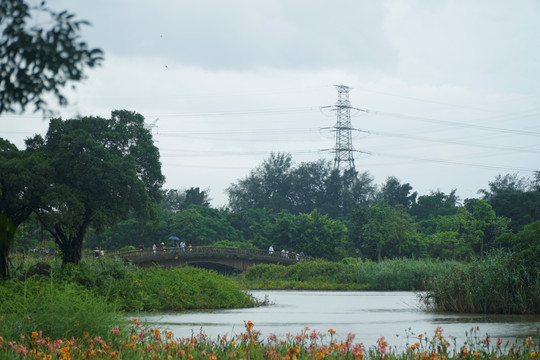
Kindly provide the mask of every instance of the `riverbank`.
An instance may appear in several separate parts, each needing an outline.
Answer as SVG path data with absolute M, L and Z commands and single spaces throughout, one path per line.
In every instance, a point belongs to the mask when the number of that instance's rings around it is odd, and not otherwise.
M 513 253 L 504 251 L 495 251 L 490 253 L 483 259 L 477 259 L 467 263 L 455 261 L 441 261 L 429 259 L 418 260 L 406 259 L 387 260 L 380 262 L 363 261 L 359 259 L 347 258 L 340 262 L 318 261 L 304 261 L 291 266 L 273 265 L 257 265 L 249 268 L 237 277 L 239 284 L 247 289 L 300 290 L 372 290 L 395 291 L 424 291 L 422 304 L 425 310 L 438 312 L 510 314 L 540 314 L 540 277 L 538 272 L 532 273 L 526 264 L 517 260 Z
M 126 327 L 125 314 L 132 313 L 149 313 L 159 311 L 182 311 L 200 309 L 242 308 L 258 305 L 258 301 L 245 292 L 230 278 L 211 271 L 188 266 L 171 269 L 152 268 L 144 269 L 124 264 L 121 259 L 107 258 L 87 258 L 76 266 L 69 265 L 62 267 L 58 260 L 53 259 L 47 263 L 40 263 L 38 267 L 33 266 L 37 259 L 22 259 L 14 278 L 0 283 L 0 334 L 6 339 L 15 340 L 22 332 L 27 334 L 39 328 L 51 338 L 82 337 L 86 332 L 91 336 L 102 336 L 112 327 Z M 41 273 L 26 278 L 27 274 L 34 272 Z

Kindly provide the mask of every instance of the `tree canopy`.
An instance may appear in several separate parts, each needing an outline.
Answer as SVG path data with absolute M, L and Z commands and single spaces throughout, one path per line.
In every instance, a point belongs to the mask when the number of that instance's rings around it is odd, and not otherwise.
M 34 110 L 47 110 L 47 105 L 43 95 L 52 92 L 61 106 L 68 102 L 60 89 L 67 84 L 79 81 L 84 78 L 85 67 L 93 67 L 100 64 L 103 59 L 101 50 L 96 48 L 90 48 L 87 43 L 80 39 L 81 28 L 89 23 L 82 20 L 76 20 L 74 15 L 66 11 L 55 12 L 46 7 L 43 0 L 39 6 L 33 7 L 28 6 L 24 0 L 2 0 L 0 4 L 0 89 L 0 114 L 7 112 L 23 112 L 28 104 L 34 104 Z M 46 27 L 31 26 L 32 13 L 39 14 L 41 22 L 46 23 Z
M 161 187 L 164 181 L 157 147 L 153 143 L 150 131 L 144 128 L 144 118 L 139 114 L 123 110 L 112 112 L 111 119 L 95 117 L 68 120 L 52 119 L 45 139 L 38 135 L 26 141 L 29 151 L 38 154 L 44 154 L 54 170 L 48 181 L 49 186 L 44 193 L 41 205 L 37 211 L 38 216 L 45 227 L 52 235 L 62 252 L 63 261 L 77 263 L 81 257 L 83 239 L 90 225 L 99 230 L 114 225 L 120 220 L 128 218 L 132 211 L 136 216 L 146 219 L 156 218 L 155 202 L 159 202 L 161 195 Z

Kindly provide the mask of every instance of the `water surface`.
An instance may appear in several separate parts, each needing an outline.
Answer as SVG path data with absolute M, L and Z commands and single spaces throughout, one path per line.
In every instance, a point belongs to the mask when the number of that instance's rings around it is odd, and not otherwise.
M 390 345 L 401 347 L 415 341 L 418 334 L 424 333 L 432 337 L 437 326 L 442 326 L 445 337 L 454 336 L 459 346 L 466 341 L 466 333 L 471 334 L 471 329 L 478 327 L 477 336 L 484 338 L 487 332 L 493 340 L 499 338 L 515 342 L 516 337 L 535 336 L 540 323 L 540 316 L 511 316 L 472 314 L 441 314 L 424 312 L 420 307 L 415 292 L 376 292 L 356 291 L 352 292 L 316 291 L 251 291 L 254 296 L 261 299 L 267 296 L 272 305 L 255 308 L 212 311 L 162 314 L 146 317 L 145 320 L 161 328 L 167 328 L 173 331 L 176 337 L 190 336 L 202 331 L 212 338 L 227 334 L 232 335 L 242 333 L 246 321 L 252 321 L 265 338 L 272 333 L 284 338 L 287 333 L 296 335 L 308 328 L 319 331 L 328 338 L 328 330 L 331 328 L 337 331 L 336 335 L 343 340 L 349 332 L 356 335 L 355 341 L 362 342 L 367 346 L 374 345 L 380 336 L 385 336 Z

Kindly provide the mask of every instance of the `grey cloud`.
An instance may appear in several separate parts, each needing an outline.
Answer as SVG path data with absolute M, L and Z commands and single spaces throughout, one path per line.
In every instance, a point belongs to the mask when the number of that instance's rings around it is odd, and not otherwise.
M 91 21 L 92 27 L 85 30 L 85 36 L 92 45 L 103 48 L 106 53 L 127 56 L 151 56 L 160 57 L 172 62 L 211 69 L 300 68 L 359 67 L 385 71 L 392 70 L 396 65 L 397 55 L 382 29 L 386 9 L 379 2 L 355 1 L 221 1 L 217 0 L 199 1 L 183 1 L 161 0 L 151 2 L 145 1 L 98 0 L 90 2 L 59 1 L 54 3 L 55 8 L 67 8 L 81 18 Z

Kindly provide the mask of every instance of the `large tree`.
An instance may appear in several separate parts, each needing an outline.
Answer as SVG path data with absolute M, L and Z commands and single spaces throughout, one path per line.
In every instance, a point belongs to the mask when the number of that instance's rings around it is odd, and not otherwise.
M 272 153 L 268 159 L 250 173 L 249 176 L 235 184 L 232 184 L 227 190 L 229 198 L 229 205 L 233 211 L 237 211 L 246 210 L 252 208 L 259 208 L 270 209 L 277 213 L 283 209 L 290 210 L 292 158 L 290 154 L 278 153 Z
M 416 225 L 413 219 L 406 211 L 402 205 L 392 206 L 380 199 L 376 204 L 371 207 L 363 214 L 359 213 L 359 221 L 365 223 L 361 228 L 361 234 L 357 235 L 359 238 L 358 242 L 362 255 L 374 260 L 380 261 L 384 258 L 391 258 L 407 256 L 419 256 L 419 247 L 417 239 Z M 351 221 L 356 221 L 352 217 Z
M 540 219 L 540 172 L 535 172 L 533 179 L 519 178 L 517 174 L 498 175 L 495 180 L 489 183 L 489 190 L 484 189 L 479 191 L 483 196 L 483 199 L 487 200 L 497 215 L 506 217 L 511 220 L 510 226 L 512 231 L 515 233 L 519 231 L 526 225 Z
M 84 78 L 85 67 L 94 67 L 102 61 L 102 51 L 96 48 L 90 48 L 80 37 L 81 26 L 89 24 L 85 21 L 75 20 L 74 15 L 66 11 L 57 13 L 46 7 L 44 1 L 37 7 L 29 7 L 24 0 L 1 0 L 0 5 L 0 86 L 0 114 L 7 112 L 23 112 L 28 104 L 34 104 L 34 110 L 47 109 L 47 105 L 44 99 L 44 94 L 53 92 L 60 105 L 65 105 L 68 101 L 60 91 L 66 84 L 78 81 Z M 31 19 L 33 13 L 45 26 L 32 26 L 36 21 Z
M 42 195 L 47 189 L 47 179 L 50 174 L 51 169 L 48 165 L 47 159 L 37 154 L 33 154 L 26 151 L 20 151 L 12 144 L 6 140 L 0 138 L 0 278 L 9 277 L 8 256 L 13 244 L 15 233 L 19 225 L 27 219 L 34 210 L 38 208 Z
M 113 111 L 110 119 L 89 117 L 64 121 L 60 119 L 51 120 L 45 140 L 40 135 L 26 141 L 29 151 L 44 154 L 49 158 L 54 171 L 42 200 L 42 205 L 37 212 L 45 228 L 53 237 L 61 250 L 63 263 L 78 263 L 81 258 L 83 239 L 90 225 L 99 230 L 115 224 L 119 221 L 125 219 L 132 213 L 144 219 L 155 217 L 155 202 L 161 199 L 161 187 L 164 181 L 157 147 L 153 143 L 151 133 L 144 126 L 144 119 L 142 115 L 129 111 Z

